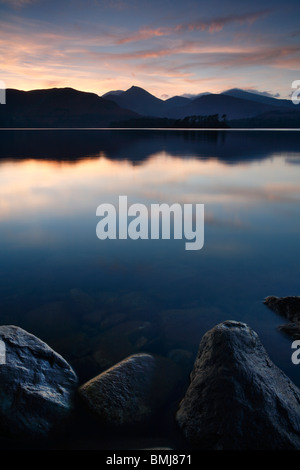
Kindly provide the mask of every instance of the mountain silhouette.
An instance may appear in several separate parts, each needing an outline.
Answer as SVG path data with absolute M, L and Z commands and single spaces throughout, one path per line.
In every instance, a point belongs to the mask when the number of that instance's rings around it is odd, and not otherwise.
M 174 108 L 177 107 L 184 106 L 189 104 L 191 100 L 188 98 L 180 96 L 174 96 L 164 101 L 165 105 L 165 110 L 169 111 Z
M 142 88 L 133 85 L 131 88 L 125 91 L 111 91 L 101 96 L 104 98 L 109 99 L 124 108 L 126 108 L 147 117 L 172 117 L 172 109 L 184 106 L 190 103 L 190 99 L 179 96 L 175 96 L 166 100 L 165 101 L 156 97 Z
M 248 92 L 238 89 L 228 90 L 220 94 L 204 94 L 194 99 L 181 96 L 176 96 L 163 101 L 140 87 L 133 86 L 126 91 L 117 90 L 107 93 L 101 97 L 93 93 L 84 92 L 69 88 L 55 88 L 42 90 L 24 91 L 10 89 L 6 90 L 6 105 L 0 105 L 0 128 L 49 128 L 78 127 L 87 128 L 120 127 L 118 123 L 124 123 L 123 127 L 130 127 L 130 123 L 134 122 L 134 127 L 173 127 L 172 120 L 182 120 L 186 118 L 186 123 L 193 122 L 208 122 L 210 116 L 215 116 L 215 122 L 219 120 L 230 127 L 291 127 L 295 128 L 300 127 L 300 110 L 288 100 L 282 100 Z M 149 118 L 151 118 L 151 126 L 147 125 Z M 200 124 L 199 127 L 207 127 Z
M 102 95 L 102 98 L 104 98 L 108 97 L 112 95 L 119 95 L 125 92 L 123 91 L 125 90 L 112 90 L 114 91 L 110 91 Z
M 174 108 L 168 112 L 167 117 L 178 118 L 182 118 L 186 116 L 197 115 L 211 115 L 213 114 L 226 115 L 228 119 L 236 119 L 253 117 L 259 114 L 275 110 L 275 106 L 263 103 L 256 102 L 245 99 L 238 98 L 223 94 L 211 94 L 207 95 L 204 95 L 191 101 L 191 102 L 184 106 Z
M 211 115 L 218 114 L 221 116 L 225 114 L 228 119 L 240 119 L 251 118 L 261 114 L 281 110 L 288 108 L 292 109 L 293 105 L 289 100 L 281 100 L 274 98 L 248 92 L 238 89 L 234 89 L 226 91 L 220 94 L 205 94 L 192 98 L 188 98 L 181 96 L 175 96 L 164 101 L 156 97 L 140 87 L 133 87 L 123 92 L 111 92 L 104 94 L 105 98 L 110 100 L 118 104 L 122 107 L 133 111 L 147 117 L 153 117 L 175 119 L 182 119 L 187 116 L 200 115 Z
M 241 89 L 235 88 L 220 93 L 223 95 L 228 95 L 233 97 L 238 98 L 244 99 L 261 103 L 267 104 L 278 107 L 293 108 L 295 107 L 293 103 L 289 100 L 281 99 L 276 98 L 259 94 L 258 93 L 250 92 Z
M 106 98 L 109 99 L 120 106 L 140 114 L 144 116 L 153 116 L 160 117 L 164 111 L 165 102 L 140 87 L 133 86 L 125 92 L 118 94 L 110 93 L 106 94 Z
M 45 90 L 22 91 L 11 89 L 7 89 L 6 94 L 6 105 L 0 106 L 0 127 L 105 127 L 109 126 L 112 121 L 123 119 L 135 118 L 139 116 L 132 111 L 123 109 L 111 101 L 100 97 L 97 94 L 78 91 L 71 88 L 54 88 Z

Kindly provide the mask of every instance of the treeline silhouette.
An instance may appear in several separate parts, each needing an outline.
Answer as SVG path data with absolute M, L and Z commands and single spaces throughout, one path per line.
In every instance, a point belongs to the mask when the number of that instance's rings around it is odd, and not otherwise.
M 199 129 L 212 128 L 217 129 L 230 127 L 227 122 L 225 113 L 222 115 L 221 121 L 218 114 L 214 114 L 212 115 L 200 115 L 186 116 L 185 118 L 181 119 L 158 118 L 152 117 L 144 117 L 135 119 L 131 119 L 124 121 L 119 121 L 111 123 L 111 127 L 118 128 L 161 128 L 194 129 Z

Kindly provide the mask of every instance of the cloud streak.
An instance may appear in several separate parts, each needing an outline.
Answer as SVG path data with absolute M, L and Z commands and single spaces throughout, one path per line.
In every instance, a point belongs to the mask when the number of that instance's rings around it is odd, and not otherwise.
M 9 6 L 15 9 L 19 9 L 24 7 L 30 4 L 36 3 L 39 0 L 0 0 L 0 4 L 4 4 Z
M 200 18 L 195 9 L 194 20 L 184 21 L 188 16 L 181 15 L 182 21 L 178 23 L 178 14 L 164 16 L 156 12 L 157 20 L 155 24 L 150 14 L 149 26 L 145 26 L 146 13 L 136 20 L 130 16 L 135 10 L 130 10 L 134 2 L 127 2 L 126 10 L 119 10 L 123 2 L 90 0 L 86 5 L 103 5 L 102 11 L 115 21 L 93 18 L 88 11 L 87 17 L 77 18 L 53 22 L 53 10 L 50 16 L 37 14 L 31 17 L 32 11 L 42 11 L 48 0 L 0 0 L 2 4 L 21 7 L 36 1 L 38 5 L 29 9 L 23 9 L 2 15 L 0 21 L 0 61 L 1 77 L 10 88 L 29 89 L 56 86 L 68 86 L 101 94 L 112 89 L 126 89 L 133 85 L 142 86 L 158 96 L 167 92 L 169 96 L 185 93 L 197 94 L 202 91 L 220 92 L 227 88 L 239 87 L 266 90 L 286 96 L 292 72 L 299 69 L 300 51 L 295 39 L 282 31 L 269 34 L 265 24 L 274 17 L 273 10 L 253 6 L 254 11 L 211 16 Z M 135 2 L 135 9 L 141 8 L 147 2 Z M 263 23 L 251 28 L 258 20 L 267 18 Z M 277 80 L 273 69 L 281 70 Z M 282 87 L 274 87 L 276 82 L 283 83 Z M 54 0 L 53 8 L 59 6 Z M 291 31 L 298 31 L 296 26 Z M 70 14 L 66 8 L 65 14 Z M 170 24 L 171 19 L 175 24 Z
M 235 24 L 243 25 L 247 24 L 251 25 L 260 18 L 262 18 L 271 13 L 272 9 L 264 9 L 264 10 L 236 15 L 231 15 L 204 20 L 200 19 L 192 22 L 187 22 L 179 24 L 173 27 L 157 28 L 143 28 L 136 32 L 122 38 L 117 41 L 118 44 L 124 44 L 132 42 L 136 42 L 164 36 L 186 32 L 201 31 L 207 31 L 210 33 L 221 32 L 225 26 Z
M 180 25 L 176 28 L 179 31 L 192 31 L 196 30 L 205 31 L 209 31 L 210 33 L 222 31 L 225 26 L 232 24 L 238 24 L 242 26 L 246 24 L 252 25 L 255 22 L 260 18 L 264 17 L 273 11 L 269 9 L 264 9 L 264 10 L 236 15 L 231 15 L 220 17 L 210 20 L 206 21 L 198 20 L 194 22 Z

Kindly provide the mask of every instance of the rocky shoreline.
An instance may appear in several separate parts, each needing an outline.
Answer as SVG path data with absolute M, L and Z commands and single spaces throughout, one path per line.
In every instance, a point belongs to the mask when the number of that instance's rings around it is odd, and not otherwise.
M 300 339 L 300 296 L 291 296 L 283 297 L 269 296 L 264 300 L 264 304 L 273 311 L 279 315 L 284 317 L 289 320 L 289 323 L 282 325 L 278 327 L 279 331 L 283 332 L 293 339 Z
M 23 440 L 33 442 L 52 439 L 63 430 L 70 417 L 76 421 L 76 411 L 93 416 L 95 429 L 108 427 L 114 430 L 146 427 L 167 405 L 178 384 L 180 373 L 174 362 L 167 358 L 149 353 L 133 354 L 84 383 L 80 385 L 76 373 L 64 358 L 37 337 L 16 326 L 0 326 L 0 339 L 6 347 L 6 362 L 0 364 L 0 436 L 13 447 Z M 282 371 L 272 363 L 256 333 L 246 324 L 229 320 L 219 324 L 207 332 L 201 340 L 197 356 L 184 397 L 177 400 L 172 420 L 176 420 L 178 431 L 186 448 L 202 450 L 254 450 L 258 449 L 279 450 L 300 449 L 300 391 Z

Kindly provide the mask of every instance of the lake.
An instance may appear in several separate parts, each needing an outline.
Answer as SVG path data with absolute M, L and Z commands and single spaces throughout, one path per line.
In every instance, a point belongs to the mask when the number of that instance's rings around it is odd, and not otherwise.
M 273 361 L 300 387 L 299 366 L 291 364 L 292 340 L 278 331 L 277 326 L 287 322 L 263 306 L 265 296 L 299 295 L 300 253 L 300 135 L 297 131 L 66 130 L 1 130 L 0 135 L 0 284 L 1 324 L 15 324 L 38 336 L 66 358 L 76 371 L 82 383 L 133 353 L 145 351 L 162 356 L 177 364 L 181 376 L 170 406 L 172 410 L 185 390 L 202 335 L 219 322 L 229 319 L 245 322 L 256 331 Z M 119 195 L 126 195 L 130 204 L 141 203 L 148 207 L 153 203 L 205 204 L 204 248 L 192 251 L 185 250 L 184 240 L 173 240 L 100 240 L 96 235 L 96 208 L 103 203 L 118 204 Z M 93 437 L 98 424 L 93 422 L 90 433 L 75 431 L 70 440 L 86 448 L 114 448 L 113 439 L 118 439 L 119 448 L 133 445 L 129 435 L 101 434 L 101 444 Z M 145 439 L 155 439 L 158 435 L 168 443 L 173 430 L 166 410 L 161 423 L 145 431 Z

